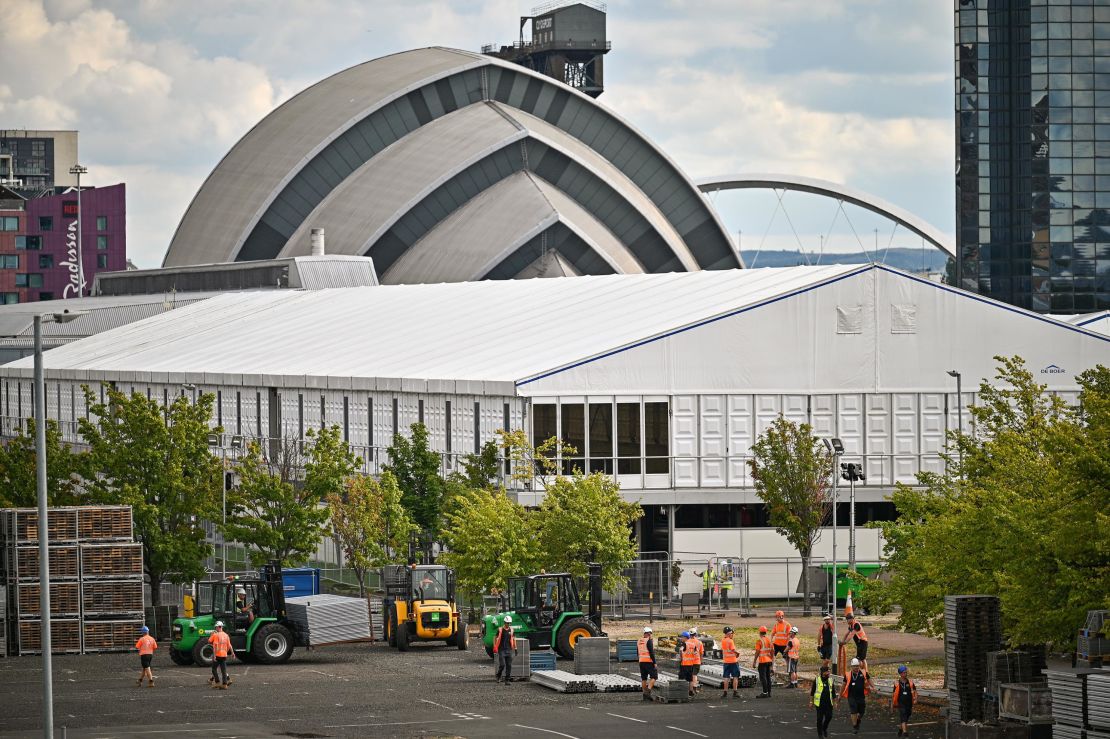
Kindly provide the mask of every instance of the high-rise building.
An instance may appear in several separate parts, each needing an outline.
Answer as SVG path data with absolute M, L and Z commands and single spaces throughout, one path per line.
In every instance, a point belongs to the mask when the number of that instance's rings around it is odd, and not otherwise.
M 23 190 L 42 190 L 60 186 L 66 187 L 76 185 L 75 176 L 68 171 L 78 162 L 78 132 L 58 130 L 0 130 L 0 185 Z
M 10 189 L 0 188 L 0 304 L 20 303 L 78 297 L 77 261 L 77 193 L 72 189 L 57 188 L 44 195 L 26 199 Z M 81 264 L 85 277 L 84 295 L 88 295 L 95 275 L 99 272 L 126 270 L 126 191 L 124 183 L 105 187 L 83 187 L 81 193 Z
M 958 279 L 960 286 L 1018 306 L 1044 312 L 1071 314 L 1110 308 L 1110 0 L 955 0 L 956 124 Z

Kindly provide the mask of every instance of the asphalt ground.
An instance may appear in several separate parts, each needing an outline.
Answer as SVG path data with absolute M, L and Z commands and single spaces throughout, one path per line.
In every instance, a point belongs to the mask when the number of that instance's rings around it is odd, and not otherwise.
M 289 663 L 277 667 L 232 662 L 233 685 L 226 691 L 208 688 L 209 670 L 172 665 L 163 647 L 155 657 L 156 688 L 135 687 L 140 665 L 136 654 L 60 655 L 54 658 L 55 725 L 59 736 L 90 737 L 337 737 L 520 737 L 585 739 L 595 737 L 679 738 L 748 735 L 767 738 L 817 736 L 807 690 L 775 689 L 770 700 L 756 699 L 757 689 L 741 689 L 741 698 L 720 700 L 718 691 L 708 688 L 690 704 L 643 703 L 639 693 L 562 694 L 522 681 L 505 687 L 494 682 L 492 662 L 473 638 L 469 652 L 434 645 L 416 645 L 405 655 L 384 645 L 348 645 L 296 651 Z M 35 657 L 0 659 L 0 737 L 41 736 L 41 661 Z M 896 736 L 896 726 L 884 700 L 872 699 L 860 736 Z M 923 708 L 913 717 L 912 737 L 941 737 L 944 727 L 934 710 Z M 833 736 L 853 736 L 843 702 L 830 728 Z

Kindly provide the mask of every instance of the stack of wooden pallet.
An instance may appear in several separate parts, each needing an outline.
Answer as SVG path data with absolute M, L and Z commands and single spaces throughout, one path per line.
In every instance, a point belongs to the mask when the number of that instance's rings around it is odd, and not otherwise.
M 144 589 L 141 545 L 133 542 L 132 515 L 130 506 L 53 507 L 48 513 L 51 635 L 52 651 L 59 653 L 122 651 L 132 648 L 143 621 Z M 5 639 L 9 655 L 41 653 L 41 626 L 38 512 L 34 509 L 5 509 L 0 512 L 0 589 L 5 592 L 7 606 L 0 614 L 0 619 L 6 626 Z

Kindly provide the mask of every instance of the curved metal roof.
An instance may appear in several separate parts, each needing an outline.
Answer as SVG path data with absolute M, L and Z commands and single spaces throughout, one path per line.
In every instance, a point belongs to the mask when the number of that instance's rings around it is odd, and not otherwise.
M 567 238 L 576 223 L 579 231 L 609 230 L 609 238 L 594 237 L 594 241 L 617 242 L 646 271 L 681 271 L 738 267 L 741 262 L 715 211 L 674 163 L 638 131 L 590 98 L 548 77 L 495 58 L 452 49 L 430 48 L 396 54 L 352 67 L 313 85 L 272 112 L 239 141 L 212 172 L 184 215 L 164 260 L 164 266 L 294 255 L 308 252 L 308 228 L 324 227 L 331 252 L 373 256 L 382 274 L 418 243 L 442 243 L 444 248 L 474 249 L 434 236 L 451 214 L 516 172 L 526 171 L 554 188 L 591 216 L 586 224 L 580 212 L 551 224 L 556 231 L 540 239 Z M 427 276 L 409 258 L 405 279 L 424 281 L 434 273 L 443 279 L 442 258 Z M 488 275 L 507 273 L 511 265 L 495 265 Z M 619 267 L 624 257 L 607 262 L 606 270 Z M 518 243 L 494 244 L 505 252 Z M 588 247 L 579 232 L 578 252 Z M 583 265 L 562 253 L 578 270 Z M 474 279 L 459 272 L 451 279 Z M 519 268 L 536 261 L 532 255 Z
M 888 218 L 918 235 L 950 256 L 955 257 L 955 244 L 948 236 L 934 226 L 906 210 L 872 194 L 847 185 L 815 178 L 794 175 L 763 173 L 748 173 L 701 178 L 697 180 L 698 187 L 705 193 L 723 190 L 746 189 L 780 189 L 820 195 L 847 202 Z

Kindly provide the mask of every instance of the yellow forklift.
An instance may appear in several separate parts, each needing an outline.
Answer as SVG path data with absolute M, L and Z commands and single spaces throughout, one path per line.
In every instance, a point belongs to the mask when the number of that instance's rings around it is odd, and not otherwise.
M 414 641 L 441 641 L 465 651 L 468 645 L 467 630 L 455 601 L 455 571 L 441 565 L 391 565 L 382 569 L 382 581 L 385 592 L 384 606 L 386 637 L 390 646 L 405 652 Z

